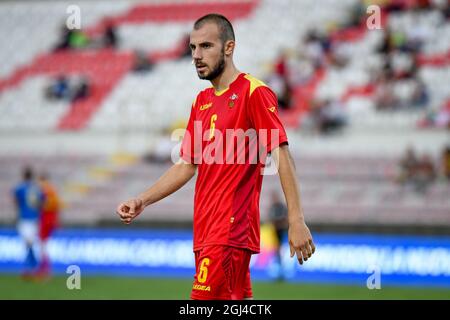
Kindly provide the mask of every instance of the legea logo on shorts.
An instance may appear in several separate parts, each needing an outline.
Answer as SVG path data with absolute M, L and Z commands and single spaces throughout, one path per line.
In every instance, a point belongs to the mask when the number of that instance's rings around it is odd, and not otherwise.
M 206 291 L 210 292 L 211 291 L 211 287 L 210 286 L 195 284 L 193 286 L 194 291 L 195 290 Z

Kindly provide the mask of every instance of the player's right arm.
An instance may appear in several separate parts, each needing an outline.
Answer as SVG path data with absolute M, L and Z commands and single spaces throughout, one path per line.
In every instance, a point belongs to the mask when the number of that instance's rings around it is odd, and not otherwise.
M 180 159 L 180 161 L 167 170 L 156 182 L 154 185 L 136 197 L 128 200 L 120 204 L 117 208 L 116 212 L 120 217 L 121 221 L 128 224 L 141 213 L 148 206 L 172 194 L 183 186 L 195 175 L 197 166 Z
M 123 223 L 128 224 L 141 213 L 148 206 L 168 196 L 178 190 L 184 185 L 195 175 L 197 167 L 195 159 L 196 155 L 194 145 L 194 123 L 196 116 L 196 108 L 197 98 L 192 105 L 191 112 L 181 147 L 180 152 L 180 160 L 165 172 L 154 185 L 136 197 L 120 204 L 116 211 Z

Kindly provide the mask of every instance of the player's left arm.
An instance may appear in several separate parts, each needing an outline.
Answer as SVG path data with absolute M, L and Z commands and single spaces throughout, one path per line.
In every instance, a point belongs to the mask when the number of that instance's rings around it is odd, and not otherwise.
M 300 265 L 314 253 L 315 249 L 311 234 L 305 222 L 300 199 L 299 186 L 296 178 L 294 162 L 290 154 L 287 142 L 287 136 L 283 126 L 278 116 L 278 105 L 275 93 L 268 87 L 260 83 L 255 83 L 258 87 L 251 92 L 248 107 L 249 113 L 249 117 L 253 126 L 258 132 L 262 129 L 266 131 L 267 136 L 260 135 L 260 143 L 267 151 L 271 153 L 277 167 L 281 183 L 286 200 L 288 209 L 288 213 L 289 229 L 288 233 L 291 256 L 292 258 L 296 252 Z
M 287 143 L 271 150 L 272 158 L 277 166 L 281 184 L 286 200 L 288 211 L 288 217 L 289 225 L 288 236 L 291 256 L 292 258 L 296 252 L 299 263 L 303 265 L 303 261 L 307 261 L 315 251 L 315 246 L 309 229 L 305 222 L 304 216 L 302 208 L 299 189 L 299 185 L 296 176 L 295 169 L 295 165 L 291 155 Z

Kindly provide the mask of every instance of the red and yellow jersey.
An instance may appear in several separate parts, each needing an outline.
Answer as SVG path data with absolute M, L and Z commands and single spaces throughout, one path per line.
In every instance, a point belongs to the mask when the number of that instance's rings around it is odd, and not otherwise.
M 52 213 L 56 213 L 59 211 L 60 207 L 60 201 L 56 191 L 52 184 L 48 182 L 41 182 L 40 185 L 45 198 L 44 204 L 43 205 L 42 210 L 44 213 L 48 212 Z
M 278 108 L 276 94 L 262 82 L 247 74 L 241 73 L 228 89 L 217 93 L 212 87 L 199 93 L 192 107 L 191 114 L 181 148 L 180 155 L 186 162 L 198 164 L 198 175 L 195 189 L 194 208 L 194 252 L 208 245 L 224 245 L 248 249 L 254 252 L 260 252 L 260 225 L 259 200 L 263 177 L 265 157 L 274 148 L 288 141 L 286 133 L 278 116 Z

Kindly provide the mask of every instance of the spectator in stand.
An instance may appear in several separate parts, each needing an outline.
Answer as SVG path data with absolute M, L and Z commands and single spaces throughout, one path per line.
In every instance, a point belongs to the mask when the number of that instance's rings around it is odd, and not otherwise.
M 443 14 L 444 18 L 448 21 L 450 18 L 450 5 L 448 5 L 448 0 L 438 0 L 434 2 L 434 3 L 438 10 Z
M 367 17 L 367 9 L 368 5 L 365 2 L 365 0 L 360 0 L 357 4 L 352 7 L 351 10 L 350 18 L 346 24 L 345 23 L 344 27 L 347 28 L 357 27 L 361 25 L 361 23 L 364 23 Z
M 324 101 L 321 110 L 321 126 L 320 131 L 324 134 L 334 133 L 345 126 L 347 122 L 346 116 L 343 110 L 343 106 L 336 100 L 331 100 L 329 99 Z
M 320 68 L 324 65 L 325 61 L 325 52 L 323 44 L 327 42 L 322 40 L 317 30 L 310 30 L 306 35 L 304 42 L 304 51 L 307 57 L 313 64 L 316 69 Z
M 311 131 L 315 133 L 322 134 L 333 134 L 339 132 L 347 123 L 347 118 L 342 105 L 336 100 L 327 99 L 323 100 L 317 99 L 312 102 L 311 110 L 309 114 L 304 118 L 302 125 L 306 130 Z
M 70 43 L 69 45 L 70 39 L 74 31 L 73 29 L 68 29 L 66 25 L 66 23 L 64 23 L 61 28 L 60 31 L 60 38 L 58 44 L 55 46 L 54 50 L 56 51 L 69 49 L 70 47 Z
M 399 179 L 398 179 L 401 184 L 405 185 L 410 183 L 413 181 L 419 162 L 418 158 L 414 149 L 410 146 L 411 147 L 408 147 L 404 155 L 401 159 L 399 163 L 400 171 Z
M 442 171 L 445 178 L 450 182 L 450 145 L 448 145 L 443 151 L 442 156 L 442 160 L 441 158 L 442 164 Z
M 149 71 L 153 68 L 153 64 L 150 60 L 147 53 L 141 50 L 135 50 L 134 55 L 134 60 L 132 70 L 135 72 L 145 72 Z
M 399 182 L 405 186 L 410 186 L 415 191 L 422 194 L 426 192 L 429 186 L 433 183 L 437 176 L 437 172 L 431 157 L 430 155 L 426 154 L 420 157 L 420 160 L 412 147 L 409 147 L 406 152 L 404 156 L 400 161 L 400 171 Z
M 106 48 L 111 48 L 113 49 L 117 47 L 118 43 L 118 39 L 116 29 L 112 20 L 107 19 L 105 23 L 105 29 L 102 37 L 103 45 Z
M 155 164 L 170 164 L 172 160 L 172 152 L 176 146 L 176 143 L 172 140 L 170 135 L 168 134 L 159 138 L 155 144 L 155 147 L 149 152 L 143 156 L 144 161 Z
M 275 62 L 274 71 L 274 73 L 282 78 L 287 79 L 289 79 L 288 68 L 288 66 L 289 54 L 287 50 L 282 50 L 284 51 L 281 51 L 277 58 Z
M 89 96 L 91 92 L 91 86 L 89 81 L 86 76 L 81 76 L 75 77 L 71 79 L 64 75 L 60 75 L 46 88 L 45 93 L 46 98 L 50 100 L 67 100 L 73 102 L 83 99 Z
M 85 33 L 80 29 L 71 29 L 67 28 L 65 21 L 60 30 L 60 38 L 57 44 L 54 49 L 54 51 L 66 50 L 75 49 L 85 48 L 89 46 L 91 42 L 89 38 L 86 33 Z
M 70 33 L 69 40 L 69 48 L 72 49 L 82 49 L 88 47 L 90 43 L 90 39 L 88 37 L 83 31 L 76 29 Z
M 442 128 L 450 130 L 450 99 L 449 99 L 440 107 L 438 111 L 434 120 L 434 126 L 439 127 L 437 128 Z
M 284 79 L 281 93 L 278 97 L 278 103 L 281 110 L 287 110 L 291 108 L 292 106 L 292 89 L 289 83 L 286 79 Z
M 415 191 L 422 193 L 425 193 L 430 185 L 434 182 L 437 176 L 436 169 L 431 158 L 428 154 L 424 154 L 420 160 L 414 177 Z
M 388 73 L 383 73 L 380 77 L 380 79 L 376 88 L 375 95 L 375 103 L 377 110 L 391 110 L 399 108 L 399 102 L 396 96 L 395 96 L 393 88 L 394 80 L 389 78 Z
M 440 107 L 436 109 L 432 109 L 428 111 L 424 118 L 419 121 L 418 125 L 423 128 L 426 127 L 433 127 L 446 129 L 450 130 L 450 100 Z
M 190 46 L 190 34 L 185 34 L 182 41 L 182 48 L 181 53 L 179 58 L 182 59 L 187 58 L 192 59 L 192 54 Z
M 83 76 L 80 76 L 79 78 L 75 80 L 75 84 L 73 86 L 71 90 L 72 94 L 71 97 L 71 101 L 73 102 L 87 98 L 90 95 L 91 91 L 91 86 L 89 81 L 87 77 Z
M 274 69 L 272 73 L 266 80 L 269 86 L 273 89 L 277 96 L 279 107 L 283 110 L 287 110 L 291 108 L 292 91 L 291 80 L 291 75 L 289 72 L 288 62 L 289 60 L 289 53 L 287 50 L 283 50 L 279 55 L 274 65 Z
M 387 12 L 395 12 L 402 11 L 406 9 L 407 9 L 406 1 L 404 0 L 391 0 L 386 3 L 385 7 L 384 7 Z
M 50 100 L 67 99 L 70 97 L 70 90 L 68 78 L 64 75 L 60 75 L 46 88 L 45 93 L 46 98 Z
M 292 89 L 287 79 L 281 77 L 276 73 L 272 73 L 265 81 L 269 87 L 270 86 L 277 95 L 278 104 L 281 110 L 287 110 L 291 108 Z
M 383 35 L 383 39 L 381 43 L 377 49 L 377 53 L 378 52 L 386 56 L 392 51 L 391 35 L 391 31 L 388 27 L 384 30 Z M 384 61 L 388 61 L 389 60 L 385 58 Z
M 421 108 L 426 107 L 429 101 L 429 94 L 427 88 L 424 83 L 424 82 L 418 79 L 414 79 L 413 86 L 414 89 L 412 95 L 411 102 L 411 106 L 417 108 Z

